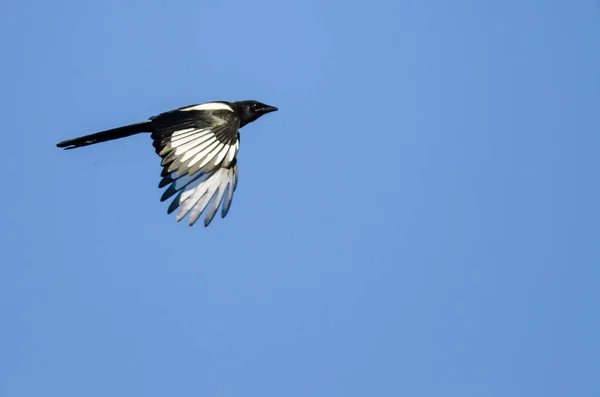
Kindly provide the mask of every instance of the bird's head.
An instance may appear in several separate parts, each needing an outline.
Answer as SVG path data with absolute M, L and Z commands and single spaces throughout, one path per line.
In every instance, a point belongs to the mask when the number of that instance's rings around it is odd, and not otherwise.
M 263 115 L 268 113 L 273 112 L 278 110 L 278 108 L 256 101 L 252 100 L 246 101 L 240 101 L 233 104 L 235 108 L 240 116 L 242 122 L 240 127 L 245 125 L 254 121 Z

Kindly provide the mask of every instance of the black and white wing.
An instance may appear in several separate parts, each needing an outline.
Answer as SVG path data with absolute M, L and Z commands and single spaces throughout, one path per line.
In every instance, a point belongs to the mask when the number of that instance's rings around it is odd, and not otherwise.
M 189 214 L 189 226 L 193 225 L 206 209 L 204 225 L 209 226 L 221 204 L 221 216 L 225 217 L 229 210 L 238 179 L 237 161 L 236 157 L 239 146 L 239 132 L 240 120 L 228 105 L 223 103 L 209 103 L 187 107 L 161 114 L 152 118 L 153 132 L 153 144 L 162 160 L 163 171 L 159 189 L 168 186 L 160 201 L 164 201 L 176 195 L 169 207 L 168 214 L 179 208 L 177 222 Z

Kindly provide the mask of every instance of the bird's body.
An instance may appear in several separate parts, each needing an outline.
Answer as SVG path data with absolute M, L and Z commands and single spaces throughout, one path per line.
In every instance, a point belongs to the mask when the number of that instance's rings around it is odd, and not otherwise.
M 160 201 L 164 201 L 176 195 L 169 207 L 169 213 L 180 207 L 177 217 L 178 222 L 189 213 L 189 225 L 193 225 L 202 213 L 206 210 L 204 225 L 208 226 L 214 217 L 221 202 L 221 214 L 224 218 L 229 210 L 237 182 L 237 154 L 239 147 L 239 129 L 263 115 L 278 109 L 256 101 L 229 102 L 219 101 L 183 107 L 154 116 L 145 121 L 64 141 L 57 144 L 59 148 L 72 149 L 142 133 L 151 133 L 156 153 L 162 158 L 162 179 L 159 184 L 160 188 L 168 186 Z

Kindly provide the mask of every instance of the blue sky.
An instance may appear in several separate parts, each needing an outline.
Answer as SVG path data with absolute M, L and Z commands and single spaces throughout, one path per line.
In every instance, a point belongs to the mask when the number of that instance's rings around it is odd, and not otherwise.
M 412 396 L 509 397 L 600 396 L 600 324 L 598 320 L 600 245 L 599 119 L 600 91 L 600 4 L 593 1 L 338 1 L 115 1 L 8 1 L 1 4 L 2 88 L 4 193 L 0 199 L 3 263 L 0 267 L 0 389 L 1 397 L 174 396 Z M 228 218 L 218 218 L 207 228 L 178 223 L 159 199 L 160 161 L 146 135 L 67 152 L 55 148 L 58 141 L 138 121 L 166 110 L 203 101 L 257 99 L 281 108 L 242 130 L 239 185 Z

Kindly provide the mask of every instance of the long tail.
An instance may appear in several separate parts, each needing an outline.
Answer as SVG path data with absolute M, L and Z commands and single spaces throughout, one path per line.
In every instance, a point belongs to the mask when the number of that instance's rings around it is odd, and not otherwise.
M 66 140 L 57 144 L 57 147 L 67 149 L 72 149 L 98 143 L 121 138 L 144 132 L 152 132 L 150 120 L 100 132 L 93 134 Z

